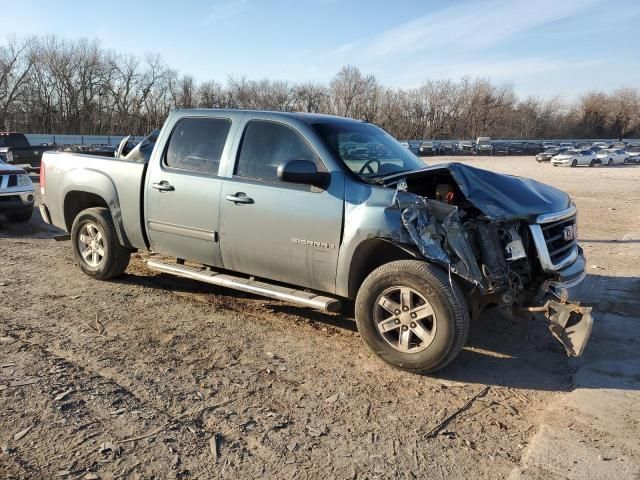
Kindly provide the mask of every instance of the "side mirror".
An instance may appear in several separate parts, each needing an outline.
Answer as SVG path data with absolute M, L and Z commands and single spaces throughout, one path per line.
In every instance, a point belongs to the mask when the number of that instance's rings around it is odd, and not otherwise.
M 277 170 L 277 175 L 278 179 L 284 182 L 296 183 L 316 186 L 317 187 L 324 188 L 328 185 L 330 177 L 329 173 L 323 172 L 318 172 L 316 163 L 308 160 L 292 160 L 280 165 Z

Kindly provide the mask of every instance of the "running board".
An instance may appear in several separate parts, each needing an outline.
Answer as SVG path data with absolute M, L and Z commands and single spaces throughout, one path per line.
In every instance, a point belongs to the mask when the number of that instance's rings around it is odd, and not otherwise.
M 318 295 L 313 293 L 253 280 L 245 278 L 178 264 L 169 264 L 151 260 L 146 263 L 150 269 L 173 275 L 219 286 L 230 288 L 279 300 L 298 304 L 322 311 L 334 313 L 340 311 L 341 303 L 339 299 Z

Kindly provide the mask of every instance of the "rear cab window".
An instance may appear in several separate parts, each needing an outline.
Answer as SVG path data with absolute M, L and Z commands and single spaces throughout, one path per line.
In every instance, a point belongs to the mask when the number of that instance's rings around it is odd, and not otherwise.
M 292 128 L 284 124 L 265 120 L 251 120 L 245 128 L 234 172 L 234 176 L 273 182 L 277 180 L 277 170 L 280 165 L 292 160 L 307 160 L 315 162 L 319 170 L 323 168 L 318 156 L 302 135 Z
M 10 143 L 11 141 L 13 147 L 18 148 L 28 148 L 31 146 L 30 145 L 26 138 L 23 134 L 13 134 L 11 135 L 10 136 Z
M 171 135 L 164 160 L 164 165 L 171 169 L 214 175 L 218 174 L 222 154 L 231 125 L 230 119 L 198 117 L 187 117 L 178 121 Z

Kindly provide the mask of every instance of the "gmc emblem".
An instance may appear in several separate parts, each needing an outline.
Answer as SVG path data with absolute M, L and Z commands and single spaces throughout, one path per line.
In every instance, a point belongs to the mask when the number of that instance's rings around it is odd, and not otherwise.
M 577 235 L 577 224 L 573 224 L 564 228 L 563 232 L 563 236 L 565 241 L 570 241 L 576 239 Z

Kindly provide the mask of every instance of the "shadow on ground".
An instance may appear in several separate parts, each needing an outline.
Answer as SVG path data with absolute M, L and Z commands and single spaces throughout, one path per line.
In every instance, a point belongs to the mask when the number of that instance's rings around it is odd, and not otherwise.
M 65 233 L 57 228 L 47 224 L 43 221 L 38 208 L 35 208 L 31 219 L 25 223 L 21 223 L 11 222 L 2 215 L 0 215 L 0 239 L 7 238 L 49 239 Z

